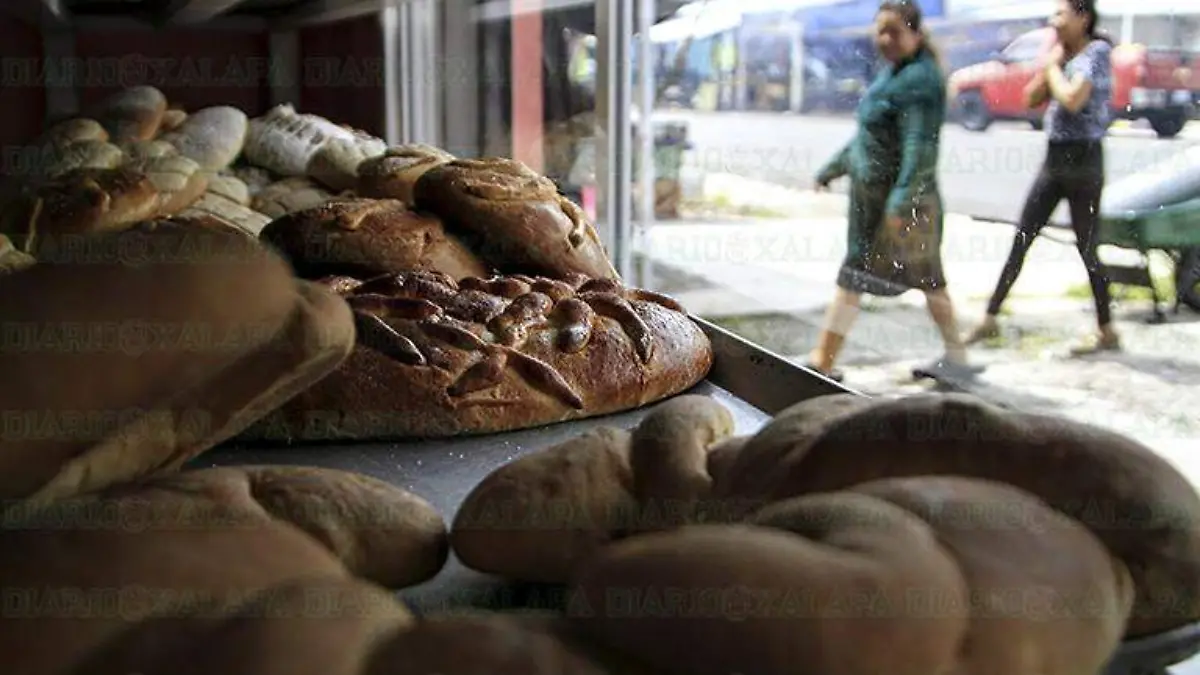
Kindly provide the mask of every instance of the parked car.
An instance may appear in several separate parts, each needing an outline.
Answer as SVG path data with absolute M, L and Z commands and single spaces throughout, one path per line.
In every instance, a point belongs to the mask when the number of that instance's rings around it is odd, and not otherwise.
M 1200 53 L 1180 49 L 1152 48 L 1139 44 L 1120 44 L 1113 51 L 1114 86 L 1112 100 L 1112 119 L 1147 120 L 1159 137 L 1168 138 L 1178 135 L 1193 115 L 1200 92 Z M 1045 106 L 1031 110 L 1024 103 L 1024 89 L 1034 76 L 1055 41 L 1054 30 L 1041 28 L 1020 35 L 988 61 L 959 69 L 951 73 L 949 83 L 952 96 L 952 117 L 969 130 L 984 131 L 996 120 L 1027 120 L 1036 128 L 1040 128 Z

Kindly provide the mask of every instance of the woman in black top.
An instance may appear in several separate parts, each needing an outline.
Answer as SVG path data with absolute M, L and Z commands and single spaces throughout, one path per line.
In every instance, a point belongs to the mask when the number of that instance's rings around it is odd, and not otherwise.
M 1048 146 L 1045 162 L 1028 195 L 1009 256 L 988 307 L 986 320 L 967 337 L 970 344 L 999 335 L 997 320 L 1001 307 L 1018 275 L 1031 244 L 1062 199 L 1067 200 L 1078 250 L 1086 267 L 1095 304 L 1099 332 L 1096 338 L 1071 350 L 1075 355 L 1120 348 L 1119 338 L 1111 323 L 1108 281 L 1098 257 L 1099 209 L 1104 180 L 1103 142 L 1109 123 L 1112 81 L 1110 40 L 1096 32 L 1098 17 L 1095 0 L 1061 0 L 1050 22 L 1059 38 L 1044 67 L 1025 90 L 1027 103 L 1032 109 L 1050 101 L 1044 117 Z

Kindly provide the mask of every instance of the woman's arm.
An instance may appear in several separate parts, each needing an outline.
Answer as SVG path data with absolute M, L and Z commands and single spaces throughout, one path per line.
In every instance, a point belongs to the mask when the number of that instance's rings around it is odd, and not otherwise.
M 938 164 L 937 139 L 940 132 L 939 116 L 934 114 L 937 99 L 927 87 L 915 87 L 902 94 L 898 101 L 902 106 L 900 113 L 901 161 L 897 179 L 888 197 L 886 207 L 888 216 L 893 218 L 910 219 L 928 186 L 935 184 Z
M 817 173 L 815 181 L 818 185 L 826 186 L 832 181 L 847 175 L 849 172 L 849 152 L 852 141 L 849 142 L 830 159 Z
M 1076 58 L 1080 61 L 1080 66 L 1073 77 L 1068 78 L 1061 63 L 1053 61 L 1047 64 L 1044 74 L 1051 96 L 1072 113 L 1076 113 L 1083 109 L 1092 94 L 1095 82 L 1110 72 L 1110 48 L 1106 42 L 1096 40 L 1089 44 Z
M 1047 80 L 1044 71 L 1039 71 L 1024 89 L 1024 97 L 1027 108 L 1034 109 L 1048 102 L 1051 95 L 1048 86 Z

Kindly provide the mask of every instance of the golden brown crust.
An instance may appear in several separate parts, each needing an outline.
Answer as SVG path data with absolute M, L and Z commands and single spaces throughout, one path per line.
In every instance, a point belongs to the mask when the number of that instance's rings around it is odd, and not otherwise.
M 315 207 L 289 214 L 275 220 L 262 230 L 261 239 L 276 248 L 291 261 L 298 275 L 305 278 L 318 278 L 329 275 L 356 275 L 364 278 L 416 270 L 431 270 L 441 272 L 455 279 L 488 276 L 489 268 L 456 238 L 446 233 L 440 221 L 433 217 L 412 212 L 399 200 L 335 199 Z
M 552 181 L 513 159 L 486 158 L 477 160 L 458 160 L 436 166 L 423 174 L 412 189 L 416 208 L 437 214 L 451 231 L 466 233 L 478 240 L 477 251 L 503 272 L 539 274 L 561 279 L 573 273 L 590 277 L 614 279 L 618 276 L 603 248 L 596 230 L 578 207 L 560 194 Z
M 446 276 L 428 271 L 375 279 L 344 295 L 356 312 L 359 345 L 343 367 L 272 415 L 248 434 L 283 440 L 437 437 L 518 429 L 637 408 L 688 389 L 705 377 L 712 363 L 711 345 L 699 327 L 668 298 L 606 280 L 566 281 L 526 277 L 468 278 L 457 284 Z
M 454 160 L 454 156 L 438 148 L 422 144 L 414 144 L 389 148 L 381 155 L 366 159 L 358 165 L 358 193 L 367 197 L 397 199 L 409 205 L 414 204 L 414 185 L 423 174 L 433 168 Z
M 131 168 L 124 167 L 115 169 L 76 169 L 40 186 L 26 202 L 23 216 L 12 224 L 13 243 L 21 250 L 37 257 L 49 247 L 62 247 L 67 239 L 91 233 L 125 229 L 140 221 L 154 216 L 159 206 L 159 193 L 146 175 Z

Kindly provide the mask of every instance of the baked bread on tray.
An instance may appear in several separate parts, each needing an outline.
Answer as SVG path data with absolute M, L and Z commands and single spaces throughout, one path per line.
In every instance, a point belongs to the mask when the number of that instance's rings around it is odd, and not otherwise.
M 349 359 L 333 373 L 242 434 L 243 440 L 299 441 L 382 440 L 495 433 L 634 409 L 687 390 L 705 377 L 714 359 L 708 338 L 674 301 L 654 293 L 626 287 L 615 281 L 575 277 L 570 281 L 516 275 L 456 281 L 441 273 L 425 271 L 374 278 L 366 282 L 345 278 L 326 279 L 325 284 L 341 292 L 356 314 L 357 344 Z

